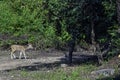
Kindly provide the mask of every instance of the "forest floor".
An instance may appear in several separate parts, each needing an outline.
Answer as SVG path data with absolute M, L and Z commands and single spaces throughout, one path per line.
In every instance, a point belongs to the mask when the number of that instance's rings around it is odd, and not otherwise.
M 64 54 L 65 52 L 52 49 L 45 51 L 31 51 L 31 50 L 26 52 L 27 56 L 27 59 L 21 58 L 23 59 L 10 59 L 10 51 L 6 51 L 2 50 L 0 52 L 0 80 L 38 80 L 36 79 L 30 79 L 24 78 L 22 79 L 19 75 L 15 76 L 17 75 L 15 74 L 22 74 L 18 72 L 21 71 L 30 71 L 27 74 L 30 72 L 35 73 L 41 71 L 47 72 L 52 71 L 54 71 L 55 69 L 62 68 L 63 70 L 62 64 L 64 65 L 66 62 L 65 54 Z M 73 68 L 72 69 L 77 67 L 82 66 L 85 64 L 89 65 L 93 64 L 95 67 L 95 69 L 92 69 L 90 72 L 93 70 L 99 69 L 118 68 L 119 62 L 120 64 L 120 59 L 119 59 L 116 57 L 113 58 L 108 61 L 103 62 L 103 65 L 97 66 L 96 63 L 97 65 L 97 61 L 95 57 L 96 56 L 91 55 L 87 52 L 74 52 L 75 57 L 74 55 L 73 59 L 74 61 L 72 62 L 76 63 L 72 65 L 74 66 L 66 66 L 66 68 L 71 68 L 69 69 Z M 88 73 L 88 78 L 90 78 L 86 80 L 95 80 L 93 79 L 92 79 L 90 73 Z M 37 79 L 40 80 L 53 80 L 51 79 Z M 19 54 L 19 53 L 17 53 L 16 55 L 18 58 Z M 25 74 L 24 72 L 23 74 Z

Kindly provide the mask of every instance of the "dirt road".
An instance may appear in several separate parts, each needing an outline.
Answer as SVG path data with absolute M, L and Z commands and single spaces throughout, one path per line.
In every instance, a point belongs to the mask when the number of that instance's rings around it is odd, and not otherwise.
M 58 54 L 54 54 L 50 53 L 46 54 L 45 52 L 43 53 L 42 53 L 38 51 L 34 51 L 26 52 L 28 57 L 28 59 L 12 59 L 14 60 L 10 59 L 10 54 L 9 53 L 11 52 L 7 51 L 1 51 L 0 54 L 0 71 L 8 70 L 17 68 L 18 67 L 28 66 L 31 65 L 36 65 L 33 63 L 53 63 L 57 61 L 61 61 L 59 60 L 64 57 L 62 54 L 63 53 Z M 19 53 L 17 53 L 16 56 L 19 56 Z

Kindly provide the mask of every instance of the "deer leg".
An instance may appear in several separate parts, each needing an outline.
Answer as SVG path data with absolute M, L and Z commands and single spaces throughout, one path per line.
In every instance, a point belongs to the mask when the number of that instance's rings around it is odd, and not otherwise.
M 23 52 L 20 52 L 19 59 L 21 59 L 22 53 Z
M 23 53 L 24 57 L 26 60 L 26 55 L 24 50 Z
M 13 59 L 13 53 L 11 51 L 11 59 Z
M 16 58 L 15 54 L 13 53 L 14 60 Z
M 11 53 L 11 59 L 17 58 L 16 57 L 13 51 Z

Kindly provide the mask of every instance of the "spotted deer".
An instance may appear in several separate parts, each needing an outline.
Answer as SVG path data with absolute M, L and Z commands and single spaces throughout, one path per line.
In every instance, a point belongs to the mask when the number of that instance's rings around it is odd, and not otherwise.
M 27 46 L 19 45 L 11 45 L 11 59 L 12 59 L 16 58 L 15 53 L 17 51 L 21 52 L 20 53 L 19 58 L 20 60 L 23 53 L 25 59 L 26 59 L 26 55 L 25 51 L 29 49 L 33 49 L 33 48 L 32 44 L 28 44 Z

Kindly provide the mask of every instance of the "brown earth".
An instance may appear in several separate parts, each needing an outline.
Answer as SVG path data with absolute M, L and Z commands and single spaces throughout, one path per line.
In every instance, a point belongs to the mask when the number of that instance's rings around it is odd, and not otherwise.
M 15 70 L 17 69 L 19 70 L 23 68 L 23 67 L 28 70 L 38 70 L 42 69 L 46 70 L 50 69 L 51 71 L 53 68 L 60 67 L 62 66 L 60 65 L 66 62 L 64 53 L 66 52 L 54 50 L 49 50 L 47 51 L 30 51 L 26 52 L 27 56 L 27 59 L 13 59 L 15 60 L 10 59 L 10 51 L 0 51 L 0 80 L 8 80 L 10 79 L 6 78 L 6 72 L 11 70 Z M 97 62 L 94 56 L 90 55 L 87 55 L 90 53 L 86 52 L 76 52 L 73 54 L 78 56 L 74 56 L 74 59 L 73 60 L 78 61 L 80 61 L 76 64 L 79 65 L 83 63 L 86 63 L 88 61 L 92 61 L 92 63 L 96 61 Z M 108 68 L 114 68 L 119 65 L 120 59 L 119 59 L 116 57 L 113 58 L 107 62 L 108 63 L 100 66 L 99 65 L 99 69 Z M 17 53 L 16 56 L 19 56 L 19 53 Z M 75 63 L 74 65 L 76 65 Z

